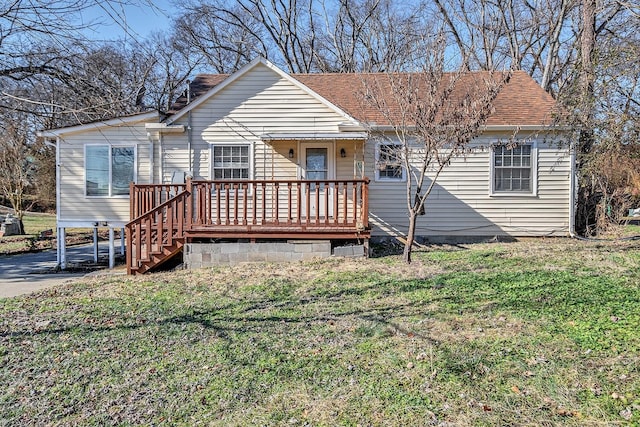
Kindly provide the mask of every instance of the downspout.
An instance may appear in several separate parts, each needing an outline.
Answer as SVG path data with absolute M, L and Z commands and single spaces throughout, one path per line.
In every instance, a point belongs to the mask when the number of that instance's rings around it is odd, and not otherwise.
M 573 140 L 570 145 L 570 181 L 569 214 L 569 234 L 571 238 L 575 238 L 575 215 L 576 187 L 576 160 L 575 145 Z
M 57 137 L 55 144 L 45 139 L 45 144 L 52 147 L 55 147 L 56 153 L 55 157 L 56 171 L 56 225 L 57 229 L 56 231 L 57 241 L 56 248 L 57 252 L 56 256 L 57 260 L 57 265 L 61 265 L 61 254 L 60 229 L 57 227 L 60 221 L 61 216 L 60 213 L 60 175 L 60 155 L 59 151 L 60 137 Z
M 149 143 L 149 184 L 153 184 L 154 182 L 154 171 L 155 167 L 154 160 L 154 146 L 152 137 L 150 132 L 147 132 L 147 135 Z
M 192 113 L 189 108 L 188 115 L 188 121 L 187 125 L 188 133 L 188 168 L 187 175 L 193 177 L 192 158 Z M 191 81 L 187 80 L 187 105 L 189 105 L 191 100 L 190 82 Z
M 159 134 L 159 159 L 160 163 L 159 168 L 159 183 L 162 184 L 164 183 L 164 163 L 163 142 L 163 135 L 161 131 Z

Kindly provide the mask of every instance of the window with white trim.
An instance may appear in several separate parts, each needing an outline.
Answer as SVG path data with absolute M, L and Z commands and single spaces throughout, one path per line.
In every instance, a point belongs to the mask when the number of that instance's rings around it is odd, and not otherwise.
M 96 197 L 128 196 L 130 182 L 135 182 L 135 169 L 136 161 L 135 146 L 87 145 L 85 149 L 85 196 Z
M 511 194 L 516 193 L 535 194 L 535 151 L 532 144 L 522 144 L 513 147 L 503 146 L 495 146 L 493 152 L 493 178 L 492 187 L 493 193 L 502 194 Z
M 376 147 L 375 159 L 376 165 L 375 169 L 376 181 L 402 181 L 406 180 L 405 169 L 402 164 L 400 150 L 402 149 L 402 145 L 395 143 L 379 143 Z
M 249 179 L 250 175 L 250 145 L 219 145 L 213 147 L 212 154 L 212 176 L 214 180 L 223 179 Z

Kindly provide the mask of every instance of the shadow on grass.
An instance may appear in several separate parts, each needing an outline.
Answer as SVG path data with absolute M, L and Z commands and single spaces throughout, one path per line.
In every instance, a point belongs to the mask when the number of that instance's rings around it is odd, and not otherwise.
M 447 243 L 433 242 L 429 242 L 424 239 L 419 239 L 414 245 L 412 251 L 415 254 L 432 250 L 450 252 L 470 249 L 464 245 L 468 243 L 474 243 L 470 239 L 469 242 L 451 242 Z M 370 247 L 371 248 L 370 255 L 371 258 L 381 258 L 394 255 L 402 255 L 404 251 L 404 244 L 398 240 L 393 239 L 378 243 L 372 243 Z
M 360 320 L 374 323 L 389 328 L 397 333 L 426 340 L 437 344 L 436 340 L 402 326 L 393 320 L 402 317 L 418 316 L 423 313 L 421 301 L 392 301 L 379 305 L 376 296 L 393 298 L 419 286 L 414 283 L 406 289 L 404 281 L 380 281 L 363 285 L 337 289 L 317 295 L 306 295 L 302 297 L 281 296 L 271 298 L 237 299 L 220 304 L 220 301 L 202 301 L 200 307 L 193 307 L 180 314 L 163 317 L 162 312 L 173 311 L 174 307 L 169 306 L 159 312 L 157 307 L 133 313 L 128 306 L 120 306 L 114 318 L 113 306 L 107 315 L 101 317 L 99 312 L 87 313 L 77 312 L 65 326 L 56 326 L 56 319 L 41 327 L 26 327 L 0 330 L 0 337 L 16 340 L 27 339 L 36 335 L 88 334 L 118 331 L 132 331 L 152 327 L 161 327 L 169 325 L 198 325 L 213 332 L 220 339 L 231 340 L 230 334 L 240 334 L 266 332 L 280 333 L 284 325 L 308 326 L 314 324 L 337 322 L 344 319 L 352 319 L 356 323 Z M 424 289 L 432 289 L 431 285 L 425 283 Z M 366 304 L 359 303 L 367 299 L 371 300 Z
M 485 273 L 453 272 L 426 279 L 372 281 L 368 283 L 322 288 L 316 293 L 297 296 L 288 287 L 276 296 L 252 295 L 225 301 L 214 295 L 197 300 L 189 307 L 181 308 L 179 302 L 166 301 L 133 311 L 128 304 L 102 310 L 97 300 L 91 312 L 77 311 L 62 327 L 55 324 L 60 321 L 52 317 L 51 323 L 42 327 L 20 324 L 14 328 L 8 320 L 0 332 L 0 337 L 11 339 L 25 339 L 34 335 L 73 333 L 87 334 L 118 330 L 135 330 L 155 326 L 195 324 L 212 331 L 221 339 L 230 340 L 230 334 L 256 333 L 263 332 L 282 333 L 284 324 L 299 327 L 351 319 L 375 323 L 391 329 L 397 333 L 415 337 L 437 344 L 436 339 L 403 326 L 399 319 L 411 319 L 424 317 L 446 318 L 452 314 L 486 317 L 492 313 L 506 313 L 524 319 L 545 319 L 559 324 L 564 332 L 571 329 L 571 322 L 578 320 L 604 336 L 609 331 L 624 328 L 640 328 L 640 288 L 628 286 L 623 277 L 577 276 L 570 272 L 534 270 L 521 272 Z M 617 338 L 609 337 L 605 346 L 615 346 Z M 618 323 L 609 320 L 611 316 L 624 320 Z M 637 340 L 637 336 L 631 333 L 630 344 Z

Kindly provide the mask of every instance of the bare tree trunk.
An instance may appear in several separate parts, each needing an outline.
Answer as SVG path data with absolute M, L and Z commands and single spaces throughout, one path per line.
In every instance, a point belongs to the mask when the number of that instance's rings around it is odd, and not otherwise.
M 581 128 L 578 139 L 577 156 L 577 168 L 579 176 L 579 185 L 577 203 L 578 205 L 576 223 L 577 232 L 581 234 L 588 234 L 590 227 L 594 225 L 596 221 L 597 198 L 593 197 L 594 187 L 588 174 L 584 173 L 588 160 L 588 155 L 591 151 L 594 143 L 593 122 L 593 105 L 595 74 L 594 53 L 596 33 L 595 19 L 596 15 L 596 0 L 582 0 L 582 23 L 580 44 L 581 64 L 579 79 L 579 93 L 581 109 L 579 116 L 579 120 Z
M 409 218 L 409 226 L 405 243 L 403 254 L 403 261 L 408 264 L 412 263 L 411 262 L 412 247 L 415 239 L 415 231 L 416 227 L 417 215 L 415 212 L 411 212 Z

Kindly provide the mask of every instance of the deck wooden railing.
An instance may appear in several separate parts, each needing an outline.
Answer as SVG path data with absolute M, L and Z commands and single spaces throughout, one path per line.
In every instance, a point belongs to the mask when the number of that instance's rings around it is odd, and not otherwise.
M 189 238 L 329 238 L 347 239 L 368 234 L 368 179 L 335 180 L 251 180 L 195 181 L 188 179 L 186 185 L 131 185 L 131 220 L 126 226 L 127 256 L 128 273 L 143 273 L 175 255 Z
M 191 218 L 193 227 L 197 228 L 214 226 L 219 227 L 264 227 L 275 228 L 308 227 L 337 229 L 346 228 L 355 230 L 368 228 L 368 179 L 355 179 L 351 180 L 239 180 L 229 181 L 193 181 L 187 184 L 187 191 L 193 195 Z
M 137 184 L 130 183 L 130 221 L 150 211 L 161 204 L 185 190 L 186 184 Z

